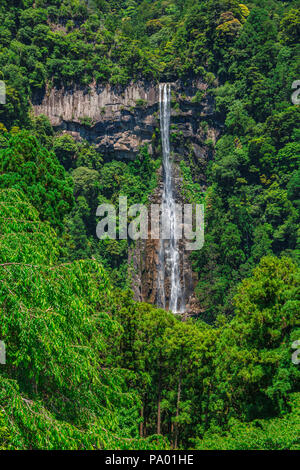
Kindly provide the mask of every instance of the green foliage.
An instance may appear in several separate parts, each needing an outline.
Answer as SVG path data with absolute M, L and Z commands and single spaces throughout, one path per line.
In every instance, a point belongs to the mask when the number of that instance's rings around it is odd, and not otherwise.
M 191 101 L 195 103 L 201 104 L 199 103 L 201 103 L 203 98 L 205 94 L 205 92 L 203 91 L 198 90 L 195 95 L 192 99 Z
M 203 317 L 210 321 L 216 318 L 217 312 L 233 314 L 232 300 L 238 281 L 249 275 L 254 266 L 264 256 L 270 254 L 279 255 L 283 253 L 297 260 L 299 253 L 298 240 L 299 208 L 295 191 L 297 183 L 297 166 L 299 151 L 297 135 L 299 124 L 299 106 L 290 106 L 291 85 L 296 75 L 296 43 L 293 34 L 297 16 L 296 11 L 292 6 L 285 9 L 279 1 L 271 4 L 251 5 L 250 14 L 244 14 L 244 21 L 230 9 L 230 13 L 221 13 L 221 18 L 233 21 L 228 18 L 232 14 L 243 24 L 235 38 L 223 38 L 217 50 L 217 73 L 221 85 L 214 91 L 217 115 L 225 125 L 223 134 L 216 144 L 214 157 L 207 170 L 209 189 L 206 193 L 206 227 L 204 248 L 198 253 L 193 253 L 194 267 L 199 274 L 197 293 L 205 312 Z M 288 29 L 291 23 L 291 41 L 284 40 L 284 28 Z M 276 11 L 277 19 L 269 17 L 270 7 Z M 226 21 L 216 28 L 221 30 Z
M 234 301 L 234 311 L 235 315 L 230 324 L 230 328 L 225 327 L 221 334 L 217 348 L 216 372 L 218 379 L 215 383 L 222 399 L 222 407 L 227 409 L 227 418 L 234 417 L 249 421 L 258 418 L 263 418 L 286 410 L 286 394 L 297 390 L 297 382 L 299 378 L 299 369 L 291 362 L 290 346 L 293 340 L 293 334 L 299 333 L 300 324 L 298 291 L 299 287 L 299 271 L 288 258 L 277 259 L 272 257 L 264 257 L 255 269 L 252 277 L 243 281 L 239 286 Z M 221 423 L 224 418 L 224 414 L 221 410 L 216 413 L 215 419 Z
M 290 400 L 292 408 L 291 412 L 280 418 L 274 418 L 263 420 L 256 420 L 251 423 L 242 423 L 236 420 L 232 420 L 229 432 L 224 436 L 209 433 L 201 440 L 197 439 L 195 442 L 195 448 L 198 450 L 299 450 L 300 446 L 299 435 L 298 431 L 299 427 L 299 393 L 291 396 Z
M 300 9 L 290 9 L 283 17 L 280 24 L 282 33 L 282 38 L 284 42 L 288 44 L 292 44 L 297 41 L 297 38 L 299 38 L 300 30 Z
M 98 83 L 109 81 L 114 85 L 125 85 L 132 79 L 166 79 L 179 76 L 185 77 L 192 73 L 207 73 L 204 67 L 210 68 L 206 77 L 209 82 L 213 76 L 219 56 L 218 48 L 228 49 L 234 43 L 249 20 L 249 11 L 247 7 L 236 0 L 195 2 L 176 1 L 156 2 L 154 6 L 148 0 L 122 2 L 115 6 L 113 2 L 68 0 L 59 3 L 54 0 L 49 0 L 38 5 L 29 4 L 16 6 L 5 3 L 0 10 L 0 15 L 3 24 L 0 34 L 0 42 L 2 49 L 0 56 L 0 66 L 6 79 L 12 87 L 9 67 L 14 67 L 20 76 L 26 76 L 23 87 L 30 88 L 35 93 L 46 88 L 51 80 L 57 85 L 71 85 L 75 83 L 86 86 L 94 80 Z M 284 38 L 291 32 L 296 33 L 296 10 L 291 10 L 282 21 L 282 33 Z M 19 88 L 13 88 L 19 92 Z
M 151 158 L 146 147 L 142 148 L 134 161 L 127 162 L 114 160 L 104 163 L 102 158 L 96 150 L 86 142 L 75 142 L 71 136 L 64 134 L 54 138 L 53 148 L 59 160 L 70 172 L 74 186 L 75 206 L 65 219 L 65 230 L 62 239 L 63 260 L 93 258 L 101 261 L 109 272 L 112 283 L 119 286 L 130 285 L 127 273 L 128 243 L 124 240 L 97 240 L 96 235 L 96 228 L 98 221 L 96 217 L 97 206 L 103 203 L 112 203 L 118 210 L 119 196 L 127 196 L 128 206 L 137 203 L 147 204 L 149 196 L 157 185 L 157 170 L 160 162 Z
M 69 134 L 64 134 L 55 138 L 53 145 L 53 149 L 59 161 L 67 170 L 71 168 L 74 164 L 74 160 L 76 159 L 76 155 L 78 150 L 77 146 L 74 140 Z
M 180 163 L 180 167 L 183 178 L 182 193 L 184 200 L 188 203 L 203 203 L 204 194 L 199 184 L 193 182 L 192 172 L 189 166 L 182 160 Z
M 298 444 L 299 411 L 291 410 L 291 401 L 299 380 L 299 370 L 291 360 L 291 344 L 299 335 L 300 320 L 297 293 L 299 289 L 299 269 L 287 258 L 265 257 L 254 271 L 253 276 L 240 283 L 234 302 L 234 318 L 229 322 L 221 317 L 213 328 L 203 322 L 183 321 L 179 318 L 146 304 L 135 304 L 128 294 L 119 292 L 116 316 L 125 329 L 120 342 L 118 360 L 123 368 L 129 369 L 138 376 L 135 380 L 131 374 L 127 380 L 142 396 L 141 415 L 143 419 L 140 429 L 141 433 L 160 431 L 168 437 L 173 446 L 186 448 L 192 444 L 195 448 L 274 449 L 296 448 Z M 285 430 L 287 422 L 293 427 Z M 292 407 L 299 406 L 299 398 Z
M 7 428 L 4 424 L 3 414 L 1 411 L 0 416 L 0 450 L 8 450 L 9 448 L 8 444 L 9 440 L 9 436 Z

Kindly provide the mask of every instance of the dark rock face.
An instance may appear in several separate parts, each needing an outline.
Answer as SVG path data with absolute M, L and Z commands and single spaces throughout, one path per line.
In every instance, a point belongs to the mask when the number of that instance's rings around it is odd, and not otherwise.
M 138 81 L 123 88 L 109 86 L 90 86 L 88 90 L 78 89 L 53 89 L 43 96 L 37 96 L 33 101 L 35 115 L 43 114 L 48 116 L 53 126 L 64 133 L 69 133 L 77 139 L 86 139 L 90 144 L 94 144 L 99 152 L 107 159 L 121 159 L 134 160 L 141 146 L 147 146 L 149 153 L 156 157 L 160 156 L 159 133 L 159 84 Z M 176 202 L 183 203 L 181 192 L 182 182 L 177 163 L 182 159 L 186 160 L 191 168 L 194 179 L 205 189 L 205 168 L 213 152 L 213 147 L 219 135 L 221 126 L 216 123 L 213 98 L 207 92 L 207 84 L 197 80 L 184 84 L 178 81 L 171 84 L 171 127 L 170 132 L 171 152 L 173 157 L 175 185 L 177 189 Z M 139 240 L 129 251 L 129 271 L 136 300 L 145 301 L 155 304 L 157 299 L 157 273 L 159 246 L 159 240 L 151 240 L 149 232 L 148 240 Z M 193 295 L 196 279 L 192 271 L 188 252 L 181 246 L 181 262 L 182 283 L 185 287 L 185 301 L 188 313 L 197 314 L 201 309 Z M 158 172 L 160 183 L 150 198 L 149 203 L 160 204 L 163 186 L 162 169 Z M 166 297 L 169 296 L 170 287 L 167 280 L 165 285 Z
M 148 145 L 151 153 L 151 140 L 156 124 L 154 114 L 157 110 L 158 94 L 155 84 L 139 83 L 134 83 L 124 89 L 108 85 L 100 87 L 91 86 L 88 90 L 76 89 L 52 89 L 47 95 L 36 97 L 33 102 L 35 115 L 44 114 L 49 117 L 52 125 L 57 129 L 71 134 L 77 139 L 85 138 L 90 144 L 95 145 L 100 153 L 111 158 L 124 159 L 134 159 L 142 145 Z

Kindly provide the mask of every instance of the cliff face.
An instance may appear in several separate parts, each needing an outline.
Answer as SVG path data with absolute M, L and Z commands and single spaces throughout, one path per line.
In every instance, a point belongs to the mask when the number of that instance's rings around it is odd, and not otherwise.
M 96 146 L 97 150 L 107 159 L 134 159 L 141 146 L 147 145 L 150 154 L 156 157 L 160 155 L 159 134 L 159 88 L 156 83 L 138 82 L 123 88 L 113 87 L 109 85 L 100 87 L 92 86 L 87 90 L 77 89 L 53 89 L 43 96 L 36 96 L 33 102 L 35 115 L 43 114 L 48 116 L 53 126 L 58 130 L 69 133 L 77 139 L 85 139 Z M 191 168 L 194 179 L 205 189 L 205 168 L 212 155 L 212 148 L 217 139 L 220 129 L 215 123 L 213 100 L 207 92 L 207 85 L 199 80 L 185 84 L 178 81 L 172 84 L 171 123 L 171 150 L 175 164 L 182 159 L 186 160 Z M 129 251 L 129 269 L 136 300 L 155 303 L 157 294 L 157 274 L 159 241 L 149 238 L 145 241 L 138 241 Z M 182 283 L 185 287 L 187 310 L 191 313 L 199 313 L 200 307 L 192 296 L 196 280 L 190 265 L 189 254 L 181 247 L 181 262 Z M 174 173 L 176 192 L 176 202 L 183 203 L 181 192 L 182 180 L 178 167 L 175 165 Z M 158 172 L 160 183 L 151 197 L 149 203 L 160 204 L 163 186 L 162 169 Z M 165 288 L 167 299 L 170 288 L 167 281 Z

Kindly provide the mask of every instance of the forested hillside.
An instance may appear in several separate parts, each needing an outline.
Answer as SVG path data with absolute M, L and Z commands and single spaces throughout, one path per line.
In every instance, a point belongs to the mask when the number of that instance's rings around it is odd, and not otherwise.
M 299 260 L 299 130 L 300 118 L 299 105 L 291 102 L 292 83 L 300 78 L 299 61 L 300 11 L 296 1 L 254 0 L 241 5 L 235 0 L 132 0 L 116 1 L 94 0 L 0 0 L 0 79 L 6 85 L 6 104 L 0 104 L 0 338 L 6 344 L 6 364 L 0 364 L 0 449 L 299 449 L 300 406 L 299 365 L 292 362 L 292 343 L 300 339 Z M 184 85 L 198 78 L 207 86 L 191 99 L 199 106 L 204 96 L 212 102 L 220 137 L 213 143 L 207 132 L 208 123 L 202 118 L 200 131 L 210 156 L 199 170 L 199 162 L 191 157 L 180 162 L 186 200 L 205 202 L 205 245 L 191 255 L 193 268 L 198 278 L 195 293 L 202 313 L 190 319 L 133 299 L 128 271 L 128 251 L 130 243 L 126 240 L 100 240 L 96 239 L 96 207 L 102 203 L 117 203 L 119 195 L 126 195 L 130 204 L 148 202 L 158 184 L 162 148 L 158 129 L 153 136 L 154 155 L 143 145 L 133 161 L 103 156 L 94 145 L 52 126 L 46 115 L 35 116 L 32 104 L 37 96 L 49 96 L 52 89 L 83 89 L 109 84 L 121 91 L 130 83 L 141 81 L 153 83 L 180 81 Z M 178 109 L 183 103 L 173 94 L 172 106 Z M 88 118 L 80 124 L 88 130 L 94 127 Z M 183 139 L 178 132 L 173 144 L 180 146 Z M 142 109 L 146 105 L 140 100 L 135 107 Z

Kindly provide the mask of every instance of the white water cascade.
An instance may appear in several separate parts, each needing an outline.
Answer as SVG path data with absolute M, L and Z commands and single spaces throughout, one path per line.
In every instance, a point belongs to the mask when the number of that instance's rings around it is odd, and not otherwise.
M 176 232 L 176 223 L 175 202 L 172 172 L 172 163 L 170 153 L 170 125 L 171 103 L 171 88 L 170 84 L 160 84 L 159 89 L 160 111 L 160 124 L 162 144 L 164 177 L 164 182 L 162 198 L 162 202 L 164 223 L 168 223 L 169 234 L 169 238 L 160 238 L 159 260 L 158 273 L 158 297 L 157 302 L 160 307 L 167 308 L 174 313 L 183 313 L 185 309 L 183 291 L 181 286 L 180 271 L 180 253 L 178 247 L 178 241 L 175 236 Z M 167 277 L 168 277 L 170 286 L 169 300 L 167 303 L 165 290 Z

